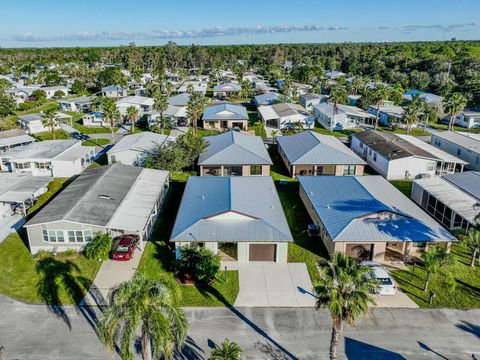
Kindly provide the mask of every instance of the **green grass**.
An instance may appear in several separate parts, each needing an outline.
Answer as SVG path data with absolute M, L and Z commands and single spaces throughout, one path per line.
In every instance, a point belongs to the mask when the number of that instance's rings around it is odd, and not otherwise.
M 27 214 L 30 218 L 34 214 L 50 200 L 59 192 L 67 186 L 74 178 L 55 178 L 49 183 L 47 192 L 39 196 L 35 204 L 27 210 Z
M 379 130 L 386 132 L 389 132 L 397 134 L 402 134 L 414 136 L 430 136 L 430 133 L 427 131 L 423 131 L 423 127 L 417 127 L 413 128 L 408 132 L 404 129 L 402 129 L 398 128 L 394 130 L 390 130 L 389 128 L 385 127 L 379 127 Z
M 55 256 L 51 254 L 42 253 L 34 258 L 26 247 L 19 234 L 13 232 L 0 245 L 0 293 L 24 302 L 36 304 L 45 303 L 51 305 L 78 304 L 91 285 L 100 266 L 98 262 L 87 259 L 81 255 L 72 252 L 60 253 Z
M 327 129 L 326 129 L 317 123 L 315 123 L 314 131 L 320 134 L 327 135 L 331 135 L 337 137 L 344 137 L 342 138 L 348 137 L 355 133 L 362 131 L 361 129 L 340 130 L 331 131 Z
M 270 145 L 268 151 L 273 163 L 271 167 L 270 175 L 274 181 L 283 180 L 285 179 L 289 181 L 297 181 L 297 178 L 291 178 L 287 168 L 279 154 L 277 150 L 277 145 Z
M 448 266 L 447 270 L 454 276 L 456 287 L 450 287 L 443 282 L 438 274 L 432 275 L 429 285 L 429 290 L 433 290 L 436 294 L 431 305 L 429 303 L 429 293 L 422 291 L 426 273 L 422 267 L 416 267 L 415 271 L 415 275 L 412 282 L 411 265 L 408 271 L 396 270 L 392 272 L 393 276 L 400 288 L 404 292 L 421 307 L 466 309 L 467 308 L 480 308 L 480 267 L 470 268 L 470 253 L 466 252 L 459 244 L 452 247 L 452 253 L 456 261 L 453 265 Z
M 324 257 L 328 255 L 320 237 L 309 237 L 307 233 L 307 225 L 312 223 L 309 215 L 299 195 L 299 182 L 289 182 L 288 184 L 282 185 L 277 182 L 276 186 L 292 235 L 294 239 L 294 243 L 289 243 L 288 262 L 302 262 L 306 263 L 308 271 L 313 282 L 320 279 L 318 273 L 316 266 L 320 257 Z
M 49 140 L 53 140 L 53 134 L 49 131 L 45 132 L 39 133 L 33 135 L 37 140 L 42 141 Z M 70 134 L 61 129 L 57 129 L 56 131 L 55 129 L 55 138 L 56 140 L 65 139 L 71 139 L 71 138 Z
M 88 168 L 88 169 L 97 168 L 101 166 L 109 164 L 108 163 L 108 157 L 106 153 L 104 153 L 96 159 Z
M 462 127 L 454 125 L 454 130 L 457 131 L 467 132 L 476 133 L 480 133 L 480 128 L 469 129 Z M 448 124 L 440 123 L 442 122 L 436 122 L 438 123 L 433 123 L 429 124 L 430 127 L 439 130 L 448 130 Z
M 108 129 L 110 128 L 101 126 L 102 127 L 88 127 L 83 125 L 82 120 L 82 116 L 85 114 L 79 114 L 71 112 L 65 112 L 65 113 L 73 116 L 73 128 L 74 128 L 78 131 L 84 134 L 108 133 L 112 132 Z M 114 132 L 118 130 L 118 128 L 114 128 Z
M 157 279 L 163 276 L 174 277 L 171 266 L 174 258 L 173 246 L 168 242 L 184 189 L 185 182 L 181 181 L 172 181 L 167 199 L 159 218 L 156 223 L 153 233 L 145 249 L 137 271 L 144 274 L 148 278 L 153 279 Z M 216 280 L 211 284 L 206 286 L 180 285 L 182 293 L 182 306 L 203 306 L 207 307 L 218 306 L 232 306 L 237 295 L 239 286 L 238 281 L 238 273 L 235 271 L 228 271 L 225 279 L 225 274 L 222 270 L 218 275 Z M 175 178 L 182 178 L 176 174 Z
M 413 181 L 411 180 L 391 180 L 390 183 L 403 193 L 403 194 L 409 198 L 410 198 L 413 184 Z
M 111 140 L 110 139 L 106 139 L 101 138 L 97 139 L 90 139 L 82 142 L 82 145 L 85 146 L 104 146 L 110 144 Z

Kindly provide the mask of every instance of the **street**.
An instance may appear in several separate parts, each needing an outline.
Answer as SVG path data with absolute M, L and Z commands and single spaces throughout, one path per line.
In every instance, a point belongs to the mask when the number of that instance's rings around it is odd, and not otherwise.
M 178 354 L 177 359 L 207 359 L 211 347 L 222 342 L 225 337 L 238 343 L 244 350 L 244 359 L 328 359 L 328 348 L 330 336 L 330 319 L 327 311 L 302 308 L 191 308 L 186 310 L 190 325 L 189 338 L 182 354 Z M 480 352 L 480 311 L 401 309 L 377 309 L 372 310 L 367 318 L 359 321 L 355 329 L 345 328 L 339 359 L 470 359 L 473 352 Z M 4 360 L 45 359 L 119 359 L 118 354 L 106 352 L 95 335 L 91 318 L 94 313 L 87 307 L 77 308 L 72 306 L 52 309 L 42 305 L 28 305 L 0 296 L 0 311 L 2 318 L 0 325 L 0 346 L 5 346 Z

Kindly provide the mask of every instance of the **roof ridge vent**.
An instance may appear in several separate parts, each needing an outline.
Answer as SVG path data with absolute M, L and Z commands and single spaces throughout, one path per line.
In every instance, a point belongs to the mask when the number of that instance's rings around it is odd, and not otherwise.
M 112 200 L 112 199 L 109 195 L 101 194 L 97 196 L 99 197 L 97 198 L 108 200 Z

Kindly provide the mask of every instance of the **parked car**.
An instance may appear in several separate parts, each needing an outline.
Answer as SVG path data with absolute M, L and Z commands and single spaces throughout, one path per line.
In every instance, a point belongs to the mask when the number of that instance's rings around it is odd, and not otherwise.
M 371 270 L 366 276 L 370 279 L 374 279 L 378 281 L 379 285 L 379 290 L 376 292 L 380 295 L 394 295 L 397 290 L 397 286 L 394 281 L 384 267 L 377 263 L 369 261 L 365 261 L 361 263 L 361 264 L 370 268 Z
M 140 239 L 138 235 L 124 235 L 119 239 L 115 242 L 112 248 L 112 260 L 121 261 L 127 261 L 133 258 L 134 252 Z

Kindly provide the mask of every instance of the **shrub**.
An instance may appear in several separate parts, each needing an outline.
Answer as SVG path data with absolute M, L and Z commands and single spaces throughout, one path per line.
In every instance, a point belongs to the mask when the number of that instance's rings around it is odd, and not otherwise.
M 54 93 L 54 97 L 57 98 L 62 98 L 66 96 L 66 95 L 62 90 L 58 90 Z
M 220 268 L 220 257 L 209 250 L 203 247 L 197 245 L 185 246 L 180 249 L 180 257 L 175 262 L 175 272 L 179 277 L 188 276 L 197 282 L 204 283 L 208 283 L 214 279 Z
M 83 254 L 84 254 L 86 258 L 91 259 L 108 260 L 112 245 L 112 237 L 108 234 L 97 234 L 92 240 L 92 241 L 87 244 L 83 250 Z

